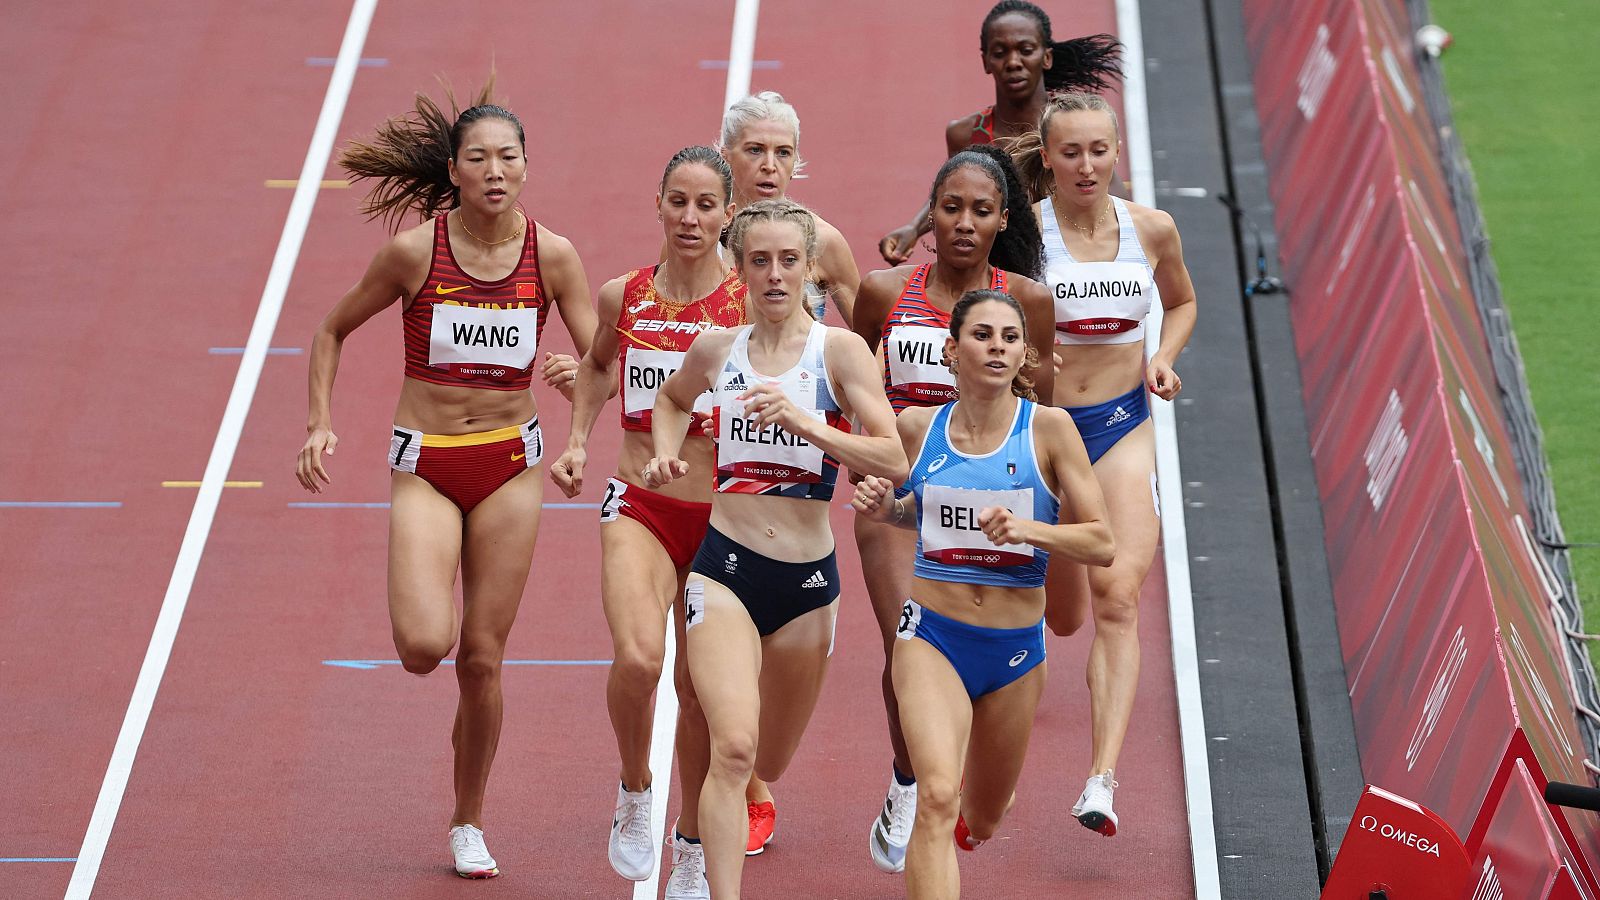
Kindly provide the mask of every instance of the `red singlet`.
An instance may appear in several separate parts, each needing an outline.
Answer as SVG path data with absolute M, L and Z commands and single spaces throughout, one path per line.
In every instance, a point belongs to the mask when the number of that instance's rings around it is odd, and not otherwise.
M 535 222 L 527 218 L 522 256 L 513 272 L 498 281 L 484 282 L 467 275 L 456 262 L 449 239 L 445 213 L 436 217 L 433 257 L 426 282 L 402 313 L 407 377 L 441 385 L 473 387 L 505 391 L 526 390 L 530 387 L 539 339 L 546 322 L 547 305 L 539 273 Z
M 746 286 L 731 269 L 721 284 L 706 297 L 686 302 L 664 299 L 657 291 L 654 282 L 660 264 L 627 273 L 616 330 L 619 336 L 619 364 L 620 392 L 623 398 L 621 423 L 624 430 L 649 432 L 657 390 L 673 372 L 680 368 L 689 346 L 698 335 L 715 328 L 733 328 L 746 324 Z M 703 411 L 710 410 L 708 394 Z
M 891 308 L 883 324 L 881 342 L 885 392 L 896 415 L 908 407 L 941 405 L 957 398 L 953 373 L 942 363 L 944 340 L 949 332 L 950 314 L 932 305 L 925 297 L 926 283 L 931 263 L 923 263 L 910 277 L 896 302 Z M 991 289 L 1005 291 L 1007 284 L 1007 272 L 992 266 Z
M 978 115 L 978 119 L 972 130 L 970 144 L 993 144 L 995 135 L 994 130 L 994 107 L 991 105 L 980 111 Z

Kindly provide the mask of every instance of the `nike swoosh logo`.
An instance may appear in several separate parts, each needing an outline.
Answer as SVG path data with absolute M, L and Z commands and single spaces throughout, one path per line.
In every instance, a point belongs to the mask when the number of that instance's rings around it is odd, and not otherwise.
M 465 289 L 469 286 L 464 285 L 455 287 L 447 288 L 441 282 L 437 282 L 435 290 L 438 295 L 448 295 Z
M 902 313 L 899 324 L 908 324 L 916 322 L 934 321 L 931 317 L 924 315 L 913 315 L 909 313 Z
M 513 453 L 511 456 L 512 461 L 518 461 L 524 459 L 527 453 L 516 454 L 518 453 Z

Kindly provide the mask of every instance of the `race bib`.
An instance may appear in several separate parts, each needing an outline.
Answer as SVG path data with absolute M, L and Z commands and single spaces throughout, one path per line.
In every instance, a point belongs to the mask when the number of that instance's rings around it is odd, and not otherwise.
M 885 350 L 888 360 L 891 385 L 903 389 L 917 398 L 942 403 L 956 399 L 957 395 L 953 373 L 943 364 L 942 358 L 947 329 L 926 325 L 896 324 L 887 334 Z
M 1053 295 L 1057 333 L 1078 337 L 1096 337 L 1120 334 L 1138 328 L 1149 311 L 1154 289 L 1148 267 L 1139 263 L 1117 262 L 1059 263 L 1046 269 L 1046 282 Z
M 743 372 L 724 373 L 718 387 L 718 470 L 723 475 L 769 482 L 821 482 L 824 454 L 822 449 L 774 424 L 759 427 L 747 416 L 744 402 L 736 399 L 754 383 Z M 816 376 L 803 368 L 781 379 L 761 379 L 778 384 L 793 405 L 819 421 L 825 421 L 824 413 L 816 408 Z
M 433 306 L 428 365 L 472 364 L 502 366 L 517 370 L 528 369 L 536 355 L 539 311 L 537 307 L 514 309 L 493 309 L 438 303 Z
M 1021 565 L 1034 557 L 1034 548 L 1027 544 L 994 545 L 984 534 L 978 522 L 979 513 L 986 508 L 998 506 L 1007 508 L 1017 516 L 1031 520 L 1033 511 L 1033 489 L 981 490 L 930 484 L 925 487 L 921 504 L 922 516 L 920 531 L 923 556 L 945 564 L 990 567 Z

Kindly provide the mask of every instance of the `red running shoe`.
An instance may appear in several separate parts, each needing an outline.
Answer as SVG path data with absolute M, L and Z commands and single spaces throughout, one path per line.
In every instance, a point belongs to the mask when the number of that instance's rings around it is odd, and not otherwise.
M 775 807 L 771 801 L 759 803 L 747 803 L 749 827 L 746 856 L 760 855 L 773 838 L 775 829 Z
M 973 839 L 963 816 L 958 815 L 958 819 L 954 831 L 954 838 L 956 846 L 960 849 L 966 851 L 976 851 L 985 841 Z

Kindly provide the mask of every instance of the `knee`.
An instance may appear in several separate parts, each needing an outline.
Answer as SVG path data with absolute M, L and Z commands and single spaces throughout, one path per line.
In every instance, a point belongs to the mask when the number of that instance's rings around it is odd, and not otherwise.
M 658 683 L 663 665 L 663 654 L 659 648 L 653 653 L 641 648 L 619 648 L 611 667 L 611 678 L 626 689 L 629 693 L 640 694 L 648 694 Z
M 1128 582 L 1113 582 L 1094 600 L 1094 616 L 1097 628 L 1132 629 L 1137 625 L 1140 584 Z
M 960 810 L 960 786 L 957 781 L 943 776 L 920 775 L 917 784 L 917 802 L 916 815 L 919 822 L 925 821 L 932 827 L 944 829 L 953 827 Z
M 1084 611 L 1079 607 L 1067 608 L 1069 604 L 1060 604 L 1058 608 L 1056 605 L 1047 605 L 1046 614 L 1046 623 L 1051 632 L 1057 636 L 1066 637 L 1073 635 L 1081 628 L 1085 620 Z
M 451 651 L 453 644 L 446 640 L 423 638 L 415 638 L 396 636 L 396 649 L 403 668 L 411 674 L 426 675 L 435 670 Z
M 467 686 L 483 686 L 497 682 L 500 676 L 502 664 L 502 652 L 470 651 L 464 648 L 457 656 L 456 665 L 458 682 Z
M 726 734 L 713 735 L 711 742 L 712 756 L 711 767 L 714 772 L 741 783 L 747 782 L 753 773 L 757 751 L 757 742 L 754 735 L 748 732 L 731 732 Z

